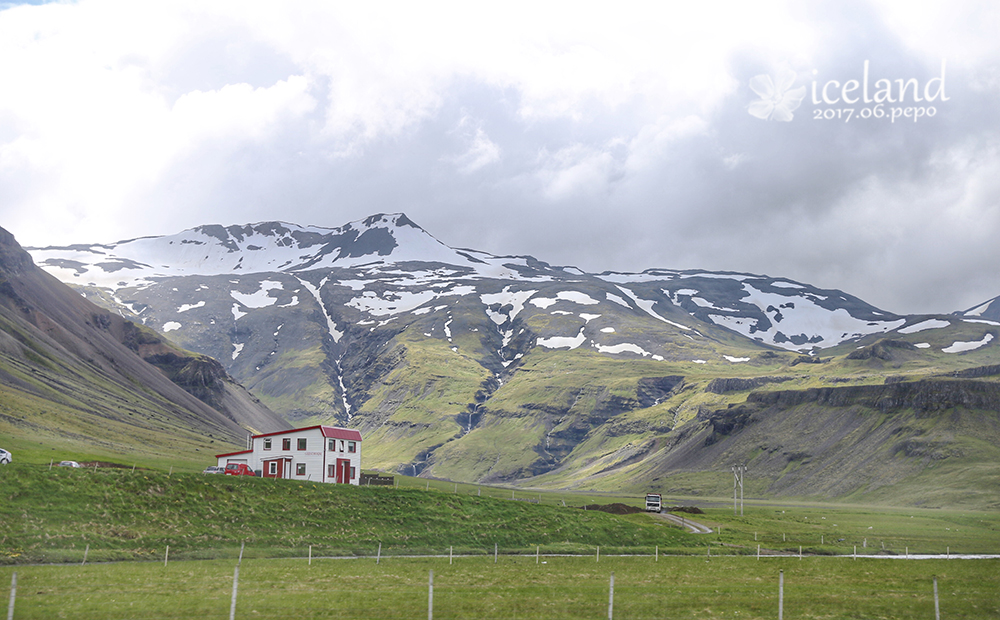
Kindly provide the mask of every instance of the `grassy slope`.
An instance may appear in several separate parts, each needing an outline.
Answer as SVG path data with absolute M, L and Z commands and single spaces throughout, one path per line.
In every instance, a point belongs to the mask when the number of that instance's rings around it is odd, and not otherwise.
M 467 413 L 483 383 L 491 374 L 462 350 L 453 351 L 447 341 L 417 338 L 411 330 L 398 335 L 387 348 L 387 354 L 400 354 L 404 361 L 388 374 L 370 394 L 369 398 L 355 414 L 365 430 L 364 458 L 366 467 L 389 469 L 417 460 L 419 454 L 447 442 L 461 432 L 459 417 Z
M 167 544 L 176 557 L 230 556 L 243 542 L 270 555 L 299 554 L 307 545 L 316 545 L 318 554 L 373 553 L 381 542 L 385 551 L 440 551 L 450 546 L 484 552 L 496 543 L 503 549 L 523 549 L 540 544 L 551 550 L 572 550 L 590 546 L 650 548 L 654 545 L 682 548 L 692 544 L 683 534 L 640 514 L 624 520 L 604 513 L 467 495 L 418 490 L 332 485 L 242 477 L 158 473 L 144 470 L 66 469 L 13 464 L 0 470 L 0 545 L 8 561 L 71 561 L 80 559 L 87 544 L 93 560 L 139 558 L 162 553 Z
M 226 438 L 210 436 L 179 421 L 173 408 L 167 407 L 160 396 L 147 391 L 143 400 L 83 365 L 67 366 L 58 359 L 37 354 L 30 365 L 19 359 L 0 355 L 0 371 L 15 379 L 9 385 L 0 385 L 0 446 L 12 452 L 17 462 L 47 463 L 51 460 L 99 460 L 194 471 L 214 462 L 214 454 L 237 447 Z

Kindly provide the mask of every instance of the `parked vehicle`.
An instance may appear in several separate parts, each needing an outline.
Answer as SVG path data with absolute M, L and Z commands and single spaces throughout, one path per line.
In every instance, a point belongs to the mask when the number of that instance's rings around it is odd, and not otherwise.
M 58 466 L 63 467 L 79 468 L 81 467 L 78 462 L 69 460 L 64 460 L 59 463 Z
M 226 465 L 224 472 L 226 475 L 243 476 L 255 476 L 259 475 L 247 465 L 243 463 L 230 463 Z
M 660 494 L 650 493 L 646 495 L 645 504 L 645 510 L 648 512 L 661 512 L 662 508 L 662 498 Z
M 4 449 L 0 449 L 0 464 L 9 464 L 12 460 L 12 456 L 10 452 Z
M 208 474 L 220 474 L 225 472 L 225 468 L 218 466 L 212 465 L 214 466 L 209 466 L 201 473 Z

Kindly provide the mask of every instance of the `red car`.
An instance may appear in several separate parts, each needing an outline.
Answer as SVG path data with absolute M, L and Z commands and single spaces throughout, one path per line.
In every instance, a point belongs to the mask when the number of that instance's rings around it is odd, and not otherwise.
M 227 475 L 242 476 L 254 476 L 258 475 L 247 465 L 242 463 L 230 463 L 226 465 L 224 473 Z

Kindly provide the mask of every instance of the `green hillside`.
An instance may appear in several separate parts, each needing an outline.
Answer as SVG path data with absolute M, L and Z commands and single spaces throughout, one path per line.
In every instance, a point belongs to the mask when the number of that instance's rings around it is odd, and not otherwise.
M 523 550 L 539 545 L 550 551 L 587 551 L 595 546 L 641 548 L 688 548 L 699 543 L 677 529 L 643 514 L 621 518 L 601 512 L 412 488 L 361 487 L 231 476 L 167 473 L 136 469 L 74 469 L 14 464 L 0 468 L 0 562 L 27 562 L 81 561 L 88 545 L 90 561 L 161 557 L 168 544 L 174 558 L 234 557 L 244 542 L 250 552 L 270 556 L 299 555 L 311 544 L 323 555 L 374 554 L 380 544 L 384 553 L 439 553 L 451 546 L 458 552 L 492 549 Z

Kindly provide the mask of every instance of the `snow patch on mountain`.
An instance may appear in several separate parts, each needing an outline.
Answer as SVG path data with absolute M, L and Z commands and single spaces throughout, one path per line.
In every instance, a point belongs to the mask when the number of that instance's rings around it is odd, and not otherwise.
M 178 322 L 173 321 L 169 321 L 164 324 L 162 329 L 163 333 L 177 330 L 181 328 L 182 324 Z
M 623 298 L 616 295 L 612 293 L 606 293 L 607 300 L 618 304 L 628 309 L 631 309 L 631 306 Z
M 586 338 L 584 334 L 584 330 L 581 326 L 579 333 L 575 336 L 570 337 L 560 336 L 556 336 L 548 338 L 540 338 L 536 341 L 538 346 L 555 349 L 560 348 L 567 348 L 571 350 L 579 347 L 586 342 Z
M 622 343 L 620 344 L 607 346 L 596 344 L 595 347 L 599 352 L 609 354 L 618 354 L 628 352 L 647 357 L 651 356 L 651 354 L 635 344 L 629 343 Z
M 951 324 L 950 322 L 936 319 L 929 319 L 907 327 L 901 328 L 897 331 L 902 334 L 912 334 L 927 330 L 947 327 Z
M 633 291 L 625 287 L 619 285 L 617 288 L 630 297 L 636 304 L 639 307 L 652 317 L 678 328 L 687 331 L 692 329 L 687 326 L 671 321 L 657 314 L 653 309 L 654 301 L 639 298 Z
M 180 306 L 175 312 L 179 313 L 187 312 L 186 311 L 203 307 L 207 304 L 205 301 L 200 301 L 195 304 L 185 304 Z
M 948 353 L 959 353 L 974 350 L 986 345 L 993 340 L 994 335 L 987 333 L 982 340 L 969 342 L 957 341 L 951 345 L 942 349 L 943 352 Z
M 244 307 L 257 309 L 267 307 L 273 305 L 277 302 L 277 298 L 269 296 L 270 291 L 275 290 L 281 290 L 284 286 L 279 282 L 269 280 L 265 280 L 260 283 L 260 288 L 252 294 L 245 294 L 238 291 L 230 291 L 231 297 L 240 303 Z

